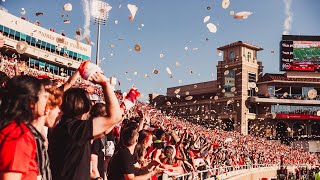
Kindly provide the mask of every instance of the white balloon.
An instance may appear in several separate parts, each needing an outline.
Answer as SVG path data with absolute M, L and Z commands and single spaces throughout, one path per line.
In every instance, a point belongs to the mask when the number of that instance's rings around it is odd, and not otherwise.
M 132 22 L 135 16 L 137 11 L 138 11 L 138 7 L 136 5 L 128 4 L 127 6 L 131 14 L 130 19 L 131 23 Z
M 217 28 L 213 23 L 209 23 L 208 22 L 207 27 L 211 33 L 216 33 L 217 32 Z
M 70 3 L 66 3 L 63 8 L 64 8 L 65 11 L 72 11 L 72 4 Z
M 252 13 L 253 12 L 244 11 L 240 11 L 242 12 L 237 12 L 234 16 L 235 19 L 247 19 Z
M 203 21 L 203 23 L 205 23 L 209 21 L 210 20 L 210 16 L 206 16 Z
M 26 14 L 26 10 L 23 8 L 21 8 L 21 15 L 25 15 Z
M 229 7 L 230 3 L 230 1 L 228 0 L 223 0 L 222 3 L 222 7 L 223 9 L 227 9 Z
M 166 69 L 167 73 L 171 75 L 172 73 L 170 69 L 169 68 L 168 66 Z

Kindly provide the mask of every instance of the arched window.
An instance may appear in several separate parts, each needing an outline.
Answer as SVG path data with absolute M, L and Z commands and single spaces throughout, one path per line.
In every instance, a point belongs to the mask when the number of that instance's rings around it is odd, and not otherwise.
M 251 61 L 252 56 L 251 52 L 248 52 L 247 57 L 249 62 L 250 59 Z
M 235 59 L 235 55 L 234 51 L 232 51 L 229 53 L 229 57 L 230 61 L 234 61 Z

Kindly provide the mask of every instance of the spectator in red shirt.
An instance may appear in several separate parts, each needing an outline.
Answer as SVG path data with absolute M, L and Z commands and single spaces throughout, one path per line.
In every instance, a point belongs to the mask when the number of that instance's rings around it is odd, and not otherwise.
M 4 180 L 21 179 L 21 180 L 36 179 L 39 173 L 36 157 L 37 148 L 36 147 L 36 142 L 32 132 L 27 125 L 39 118 L 45 115 L 45 107 L 47 102 L 48 96 L 43 85 L 37 78 L 28 76 L 17 76 L 9 80 L 4 89 L 4 95 L 1 100 L 0 111 L 0 160 L 0 179 Z

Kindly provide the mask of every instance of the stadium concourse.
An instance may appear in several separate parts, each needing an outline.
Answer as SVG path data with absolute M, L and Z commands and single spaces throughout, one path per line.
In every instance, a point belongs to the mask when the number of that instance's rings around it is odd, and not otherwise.
M 149 105 L 141 102 L 136 102 L 134 107 L 126 111 L 122 119 L 109 134 L 103 137 L 101 142 L 106 146 L 98 146 L 97 151 L 91 151 L 101 157 L 102 149 L 110 153 L 105 157 L 111 157 L 124 148 L 119 148 L 124 140 L 120 141 L 124 129 L 135 129 L 131 132 L 139 132 L 139 140 L 137 146 L 134 142 L 134 156 L 132 156 L 132 162 L 136 162 L 140 167 L 147 167 L 151 162 L 157 165 L 157 169 L 148 169 L 153 173 L 138 171 L 140 172 L 131 172 L 128 168 L 123 171 L 133 173 L 137 176 L 149 173 L 150 177 L 155 178 L 166 174 L 166 177 L 176 176 L 182 174 L 212 169 L 204 174 L 205 178 L 214 177 L 224 172 L 219 172 L 213 169 L 231 166 L 233 170 L 237 170 L 244 166 L 255 167 L 262 164 L 269 165 L 280 165 L 281 162 L 285 165 L 308 165 L 311 167 L 318 165 L 319 159 L 318 155 L 293 148 L 276 141 L 269 141 L 264 138 L 256 137 L 249 135 L 243 136 L 239 132 L 231 131 L 224 131 L 190 123 L 184 119 L 166 115 L 161 113 Z M 7 89 L 9 79 L 21 73 L 19 67 L 19 58 L 12 59 L 0 54 L 1 64 L 1 89 Z M 92 83 L 77 77 L 77 82 L 72 86 L 83 88 L 90 91 L 87 93 L 102 95 L 100 86 L 93 86 Z M 30 68 L 25 68 L 24 74 L 36 77 L 53 79 L 58 77 L 50 73 Z M 95 178 L 100 177 L 105 178 L 104 174 L 111 174 L 116 173 L 117 169 L 106 168 L 103 163 L 102 168 L 95 172 L 93 167 L 90 175 Z M 120 104 L 128 97 L 118 92 L 117 97 Z M 60 84 L 67 82 L 67 79 L 59 77 Z M 0 147 L 1 157 L 3 154 L 3 147 Z M 301 175 L 298 168 L 296 173 Z M 105 155 L 102 152 L 102 161 Z M 49 150 L 51 145 L 49 140 Z M 98 167 L 102 163 L 98 162 Z M 128 165 L 124 168 L 132 167 Z M 112 168 L 112 159 L 110 164 Z M 93 87 L 94 91 L 89 87 Z M 1 168 L 0 172 L 4 172 Z M 101 161 L 99 156 L 98 161 Z M 92 150 L 95 149 L 93 145 Z

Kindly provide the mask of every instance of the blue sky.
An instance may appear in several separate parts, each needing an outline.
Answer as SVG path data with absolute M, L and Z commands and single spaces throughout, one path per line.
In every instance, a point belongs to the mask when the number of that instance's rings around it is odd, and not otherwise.
M 283 25 L 286 17 L 285 12 L 285 4 L 283 0 L 230 0 L 230 5 L 226 10 L 221 7 L 222 0 L 137 0 L 130 1 L 121 0 L 103 0 L 112 6 L 107 23 L 101 30 L 101 54 L 99 58 L 103 58 L 101 65 L 107 76 L 116 76 L 122 85 L 116 88 L 126 91 L 134 84 L 145 96 L 150 93 L 156 93 L 165 94 L 168 87 L 200 82 L 216 79 L 216 63 L 223 58 L 216 53 L 216 48 L 240 40 L 262 47 L 265 50 L 258 52 L 258 60 L 262 61 L 264 66 L 264 72 L 279 73 L 279 42 L 284 29 Z M 39 20 L 44 28 L 53 28 L 58 32 L 63 32 L 70 37 L 75 37 L 75 32 L 79 27 L 83 30 L 84 18 L 83 7 L 80 0 L 6 0 L 2 0 L 1 5 L 14 15 L 20 16 L 21 7 L 26 9 L 26 17 L 32 22 Z M 314 35 L 319 35 L 320 29 L 320 24 L 317 20 L 320 16 L 320 0 L 292 0 L 290 11 L 293 15 L 291 26 L 289 34 Z M 230 15 L 230 11 L 249 11 L 253 13 L 248 19 L 240 20 L 235 19 Z M 210 23 L 217 25 L 217 33 L 210 33 L 203 21 L 204 16 L 211 16 Z M 127 7 L 128 3 L 136 5 L 139 9 L 133 22 L 129 21 L 128 17 L 130 13 Z M 91 33 L 91 40 L 96 43 L 97 28 L 91 19 L 90 29 Z M 71 12 L 62 11 L 64 3 L 70 3 L 74 6 Z M 68 14 L 71 24 L 64 24 L 61 14 Z M 141 44 L 141 53 L 133 50 L 135 44 Z M 43 16 L 35 16 L 35 13 L 40 11 L 45 12 Z M 95 45 L 92 49 L 92 59 L 95 59 Z M 166 70 L 168 66 L 172 72 L 172 79 Z M 152 73 L 153 69 L 160 70 L 157 75 Z M 160 58 L 160 53 L 164 53 L 164 58 Z M 180 66 L 175 66 L 178 60 Z M 110 47 L 111 43 L 116 47 Z M 206 8 L 210 6 L 210 11 Z M 184 47 L 188 47 L 187 52 Z M 146 73 L 150 77 L 145 77 Z M 192 69 L 193 73 L 189 74 Z

